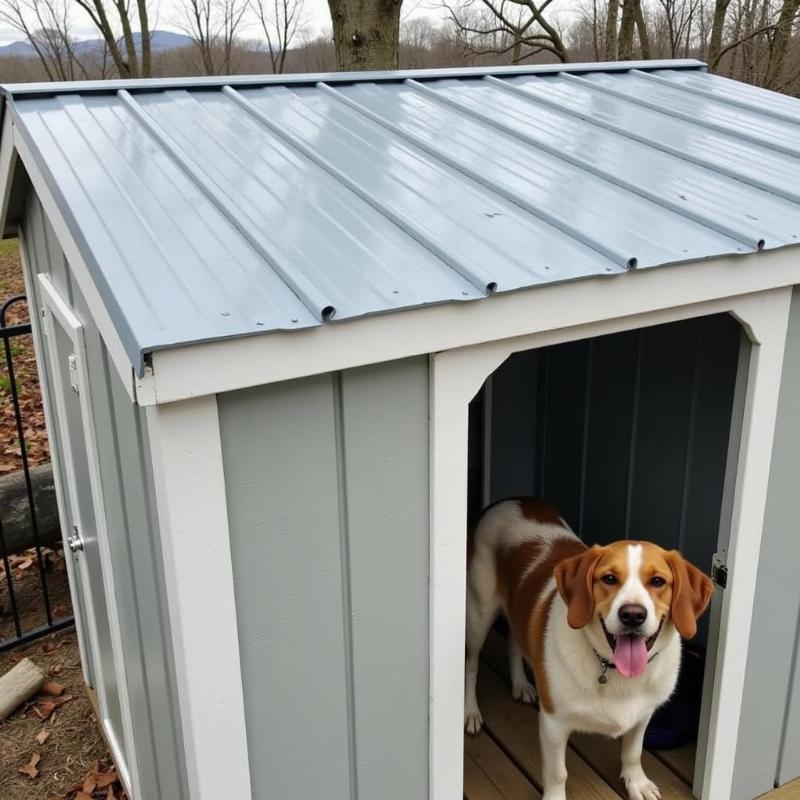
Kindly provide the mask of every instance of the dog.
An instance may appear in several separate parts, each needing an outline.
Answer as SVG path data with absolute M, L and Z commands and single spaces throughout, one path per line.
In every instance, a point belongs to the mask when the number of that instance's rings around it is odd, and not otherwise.
M 470 544 L 467 589 L 465 700 L 465 731 L 476 736 L 484 723 L 475 697 L 479 654 L 496 616 L 502 611 L 509 622 L 509 657 L 513 699 L 532 705 L 538 697 L 543 769 L 543 800 L 566 800 L 566 746 L 573 730 L 622 737 L 621 775 L 630 800 L 660 800 L 659 788 L 645 775 L 640 761 L 645 731 L 653 712 L 671 696 L 677 681 L 681 658 L 681 638 L 690 639 L 696 634 L 697 620 L 708 606 L 714 588 L 710 579 L 675 551 L 666 551 L 652 543 L 626 540 L 589 548 L 576 536 L 556 510 L 531 498 L 514 498 L 490 506 L 480 518 Z M 528 682 L 524 660 L 531 665 L 536 687 Z

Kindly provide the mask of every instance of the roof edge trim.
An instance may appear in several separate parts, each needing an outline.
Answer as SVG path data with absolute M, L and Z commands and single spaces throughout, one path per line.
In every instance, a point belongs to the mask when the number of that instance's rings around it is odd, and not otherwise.
M 123 89 L 132 92 L 153 92 L 174 89 L 216 89 L 228 85 L 240 88 L 276 85 L 314 85 L 320 82 L 331 83 L 392 82 L 413 78 L 417 80 L 432 80 L 492 76 L 538 75 L 560 73 L 621 72 L 633 70 L 647 71 L 663 69 L 705 70 L 707 66 L 704 62 L 693 59 L 665 60 L 532 65 L 496 67 L 446 68 L 440 69 L 286 74 L 272 75 L 245 75 L 189 78 L 132 79 L 4 84 L 0 88 L 6 95 L 16 98 L 50 97 L 61 94 L 111 94 Z

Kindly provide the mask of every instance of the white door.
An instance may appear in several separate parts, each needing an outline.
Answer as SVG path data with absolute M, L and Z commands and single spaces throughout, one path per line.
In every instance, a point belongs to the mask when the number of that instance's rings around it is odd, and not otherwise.
M 130 766 L 133 762 L 130 708 L 124 678 L 124 663 L 115 608 L 106 601 L 114 597 L 107 538 L 105 534 L 104 515 L 86 370 L 86 354 L 83 325 L 60 297 L 47 277 L 39 274 L 38 287 L 43 305 L 43 331 L 52 380 L 51 399 L 55 437 L 63 467 L 62 488 L 68 553 L 72 561 L 77 597 L 73 600 L 79 609 L 84 648 L 86 678 L 95 690 L 102 726 L 123 781 L 130 790 Z

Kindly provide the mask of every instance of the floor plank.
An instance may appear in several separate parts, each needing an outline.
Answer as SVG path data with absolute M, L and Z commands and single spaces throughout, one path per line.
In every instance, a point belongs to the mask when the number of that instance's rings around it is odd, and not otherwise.
M 486 732 L 477 737 L 465 737 L 465 760 L 464 764 L 465 796 L 468 800 L 538 800 L 542 795 L 525 777 Z
M 528 779 L 540 785 L 542 770 L 538 723 L 538 712 L 530 706 L 524 706 L 513 701 L 506 685 L 501 678 L 490 669 L 484 669 L 479 672 L 478 698 L 487 728 L 493 737 L 503 743 L 504 748 L 523 769 Z M 569 776 L 567 786 L 568 795 L 583 800 L 618 800 L 620 796 L 572 749 L 567 750 L 567 768 Z
M 696 751 L 696 743 L 693 742 L 677 748 L 666 750 L 656 750 L 652 751 L 656 757 L 665 764 L 689 786 L 693 785 Z
M 800 800 L 800 779 L 797 779 L 765 794 L 760 797 L 759 800 Z
M 625 795 L 623 782 L 619 776 L 621 742 L 602 735 L 574 734 L 570 740 L 571 745 L 584 759 L 588 764 L 621 794 Z M 642 767 L 649 778 L 658 785 L 663 800 L 692 800 L 693 796 L 690 787 L 668 767 L 649 752 L 644 751 L 642 755 Z

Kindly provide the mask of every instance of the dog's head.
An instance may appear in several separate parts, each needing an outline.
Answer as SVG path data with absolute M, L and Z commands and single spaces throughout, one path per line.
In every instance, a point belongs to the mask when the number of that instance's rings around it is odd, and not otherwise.
M 558 564 L 554 572 L 558 590 L 568 607 L 567 623 L 574 629 L 584 628 L 596 652 L 613 661 L 622 677 L 634 677 L 643 673 L 659 636 L 666 626 L 672 625 L 683 638 L 690 639 L 697 633 L 697 620 L 707 607 L 713 591 L 712 580 L 674 551 L 666 551 L 654 544 L 645 542 L 619 541 L 606 546 L 595 546 Z

